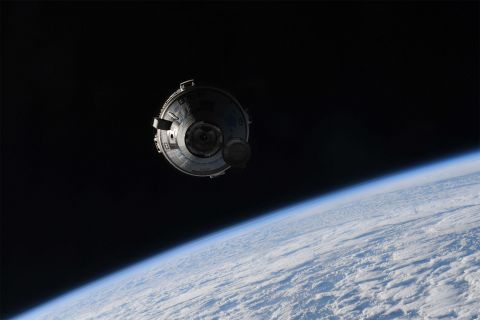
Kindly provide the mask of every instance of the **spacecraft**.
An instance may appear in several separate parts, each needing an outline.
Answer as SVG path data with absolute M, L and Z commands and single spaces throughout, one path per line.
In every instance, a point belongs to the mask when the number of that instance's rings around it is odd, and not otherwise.
M 180 84 L 180 88 L 171 95 L 163 105 L 158 116 L 153 118 L 153 126 L 156 130 L 154 142 L 157 149 L 168 161 L 173 167 L 186 174 L 199 177 L 216 177 L 222 175 L 231 167 L 245 168 L 251 153 L 248 142 L 250 121 L 247 113 L 232 95 L 220 89 L 212 87 L 195 85 L 194 80 L 188 80 Z

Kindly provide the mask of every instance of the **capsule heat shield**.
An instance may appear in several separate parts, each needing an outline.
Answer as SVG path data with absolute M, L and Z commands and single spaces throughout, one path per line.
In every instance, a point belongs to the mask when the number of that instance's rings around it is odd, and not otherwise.
M 154 126 L 157 130 L 154 140 L 157 148 L 174 167 L 187 174 L 197 176 L 213 177 L 222 174 L 231 166 L 244 167 L 250 155 L 250 150 L 248 146 L 249 130 L 249 121 L 248 116 L 239 103 L 232 95 L 220 89 L 209 87 L 195 86 L 192 80 L 181 84 L 180 89 L 170 96 L 163 106 L 158 117 L 154 118 Z

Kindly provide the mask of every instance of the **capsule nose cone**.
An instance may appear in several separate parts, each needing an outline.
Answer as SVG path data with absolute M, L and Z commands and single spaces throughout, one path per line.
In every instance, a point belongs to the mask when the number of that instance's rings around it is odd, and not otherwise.
M 245 167 L 250 157 L 251 153 L 250 146 L 244 139 L 235 138 L 228 141 L 224 146 L 222 152 L 224 160 L 227 164 L 233 167 Z

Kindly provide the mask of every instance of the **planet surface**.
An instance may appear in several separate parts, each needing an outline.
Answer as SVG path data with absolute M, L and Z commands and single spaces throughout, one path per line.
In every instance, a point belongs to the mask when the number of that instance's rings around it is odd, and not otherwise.
M 402 319 L 406 318 L 433 319 L 453 318 L 480 319 L 480 152 L 466 155 L 359 185 L 286 208 L 189 243 L 154 257 L 76 290 L 18 316 L 17 319 Z

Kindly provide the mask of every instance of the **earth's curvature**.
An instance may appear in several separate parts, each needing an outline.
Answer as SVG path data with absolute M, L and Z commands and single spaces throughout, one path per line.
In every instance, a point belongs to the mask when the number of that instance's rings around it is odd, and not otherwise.
M 301 204 L 201 239 L 160 255 L 73 292 L 18 317 L 21 319 L 397 319 L 407 318 L 430 319 L 451 318 L 480 319 L 480 152 L 465 156 L 359 186 Z

